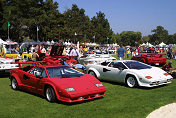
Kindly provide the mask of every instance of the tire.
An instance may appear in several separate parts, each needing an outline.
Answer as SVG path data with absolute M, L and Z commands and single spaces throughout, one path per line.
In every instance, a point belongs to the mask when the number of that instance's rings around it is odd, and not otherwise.
M 90 71 L 89 71 L 88 75 L 89 74 L 97 78 L 96 74 L 94 73 L 96 72 Z
M 45 93 L 45 94 L 47 101 L 51 102 L 55 102 L 56 100 L 56 95 L 53 88 L 51 87 L 47 87 Z
M 11 86 L 13 90 L 18 90 L 19 88 L 18 83 L 14 77 L 12 77 L 11 82 Z
M 138 85 L 138 83 L 135 77 L 133 76 L 128 76 L 126 80 L 126 85 L 131 88 L 137 87 Z

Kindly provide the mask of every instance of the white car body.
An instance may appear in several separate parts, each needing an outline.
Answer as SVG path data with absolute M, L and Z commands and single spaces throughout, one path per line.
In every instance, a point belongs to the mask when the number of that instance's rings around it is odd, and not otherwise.
M 15 59 L 10 59 L 0 58 L 0 73 L 6 73 L 10 71 L 12 69 L 18 68 L 18 64 L 11 64 L 11 62 L 15 62 Z
M 137 61 L 129 60 L 124 60 L 120 61 L 120 60 L 118 61 L 104 62 L 104 66 L 103 63 L 99 63 L 91 64 L 86 65 L 86 69 L 88 74 L 91 74 L 101 80 L 113 81 L 114 82 L 124 83 L 128 86 L 131 87 L 135 87 L 136 85 L 141 86 L 148 87 L 152 87 L 166 84 L 171 83 L 172 76 L 168 74 L 168 73 L 161 69 L 160 68 L 151 66 Z M 131 69 L 125 64 L 128 63 L 137 63 L 142 64 L 147 67 L 149 67 L 150 68 L 142 69 Z M 122 65 L 122 67 L 112 67 L 114 63 Z M 128 83 L 132 80 L 133 81 L 137 82 L 133 85 L 128 84 Z M 130 76 L 131 78 L 132 79 L 130 81 Z M 133 66 L 135 66 L 134 64 Z M 106 64 L 107 63 L 109 64 Z
M 81 58 L 79 59 L 79 63 L 84 64 L 86 64 L 90 61 L 94 63 L 98 62 L 99 63 L 104 62 L 102 61 L 107 61 L 116 60 L 116 58 L 111 56 L 112 55 L 106 54 L 91 54 L 86 57 Z

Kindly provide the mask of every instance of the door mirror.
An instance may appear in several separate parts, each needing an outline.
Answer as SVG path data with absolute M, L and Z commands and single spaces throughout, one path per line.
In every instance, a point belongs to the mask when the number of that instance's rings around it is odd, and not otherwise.
M 36 78 L 42 79 L 43 77 L 40 75 L 36 75 Z
M 124 70 L 124 68 L 120 67 L 117 68 L 120 70 Z

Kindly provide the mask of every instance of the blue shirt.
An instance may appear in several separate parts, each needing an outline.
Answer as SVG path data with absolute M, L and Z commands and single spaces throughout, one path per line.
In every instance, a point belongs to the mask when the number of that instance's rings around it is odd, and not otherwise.
M 124 53 L 126 52 L 124 48 L 119 48 L 117 52 L 118 52 L 118 57 L 124 57 Z

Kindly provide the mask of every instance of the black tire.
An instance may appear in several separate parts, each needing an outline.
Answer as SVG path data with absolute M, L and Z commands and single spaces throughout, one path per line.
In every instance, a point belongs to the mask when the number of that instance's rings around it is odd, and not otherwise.
M 89 74 L 97 78 L 97 77 L 94 71 L 89 71 L 88 74 Z
M 46 88 L 45 94 L 47 101 L 51 102 L 55 102 L 56 100 L 56 95 L 53 88 L 49 86 Z
M 14 90 L 18 90 L 19 88 L 19 86 L 17 80 L 13 77 L 12 76 L 11 83 L 11 88 Z
M 126 79 L 126 85 L 131 88 L 137 87 L 138 85 L 138 83 L 135 77 L 133 76 L 128 76 Z

